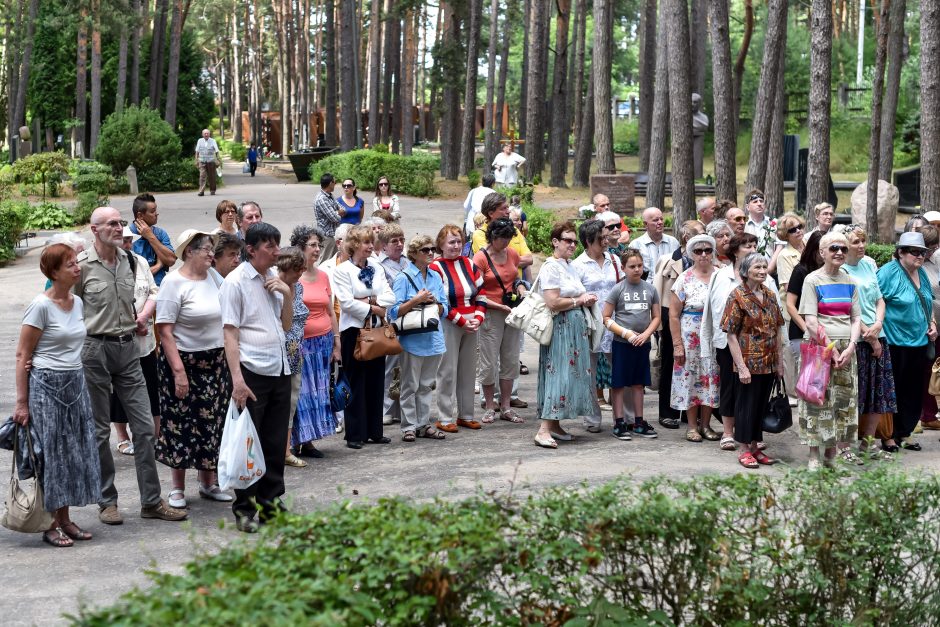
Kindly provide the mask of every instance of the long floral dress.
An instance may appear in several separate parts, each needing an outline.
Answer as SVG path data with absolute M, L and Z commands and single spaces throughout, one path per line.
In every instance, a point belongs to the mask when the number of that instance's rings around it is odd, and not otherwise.
M 686 410 L 691 407 L 703 405 L 717 408 L 719 400 L 719 375 L 716 361 L 710 357 L 702 357 L 700 331 L 704 306 L 708 296 L 708 285 L 695 277 L 692 267 L 682 273 L 673 285 L 671 290 L 685 303 L 680 318 L 680 328 L 685 358 L 684 367 L 674 363 L 670 404 L 673 409 Z

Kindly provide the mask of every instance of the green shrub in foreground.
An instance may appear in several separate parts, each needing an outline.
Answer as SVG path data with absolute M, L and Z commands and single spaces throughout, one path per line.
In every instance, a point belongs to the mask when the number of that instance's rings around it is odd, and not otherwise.
M 895 250 L 895 246 L 888 244 L 880 244 L 870 243 L 865 245 L 865 254 L 873 258 L 879 268 L 893 260 L 893 255 Z
M 28 211 L 28 201 L 3 200 L 0 204 L 0 263 L 15 258 L 15 246 L 21 233 L 25 228 L 26 215 Z
M 286 516 L 265 528 L 256 543 L 239 540 L 216 555 L 201 555 L 187 565 L 185 575 L 152 574 L 153 587 L 129 592 L 113 607 L 83 610 L 73 621 L 82 625 L 250 624 L 381 625 L 671 624 L 682 625 L 940 625 L 940 592 L 934 584 L 940 576 L 940 537 L 934 527 L 940 513 L 940 482 L 937 477 L 881 468 L 851 478 L 830 473 L 793 472 L 783 477 L 750 475 L 696 477 L 693 481 L 653 480 L 641 483 L 626 478 L 595 488 L 558 487 L 520 500 L 484 495 L 458 502 L 415 503 L 386 498 L 373 505 L 340 504 L 307 516 Z
M 374 189 L 380 176 L 387 176 L 391 182 L 394 193 L 420 197 L 427 197 L 435 195 L 434 177 L 441 164 L 439 158 L 424 154 L 415 154 L 411 156 L 404 156 L 365 149 L 336 154 L 311 164 L 309 170 L 312 182 L 317 186 L 323 173 L 332 173 L 339 182 L 344 178 L 353 178 L 360 190 Z

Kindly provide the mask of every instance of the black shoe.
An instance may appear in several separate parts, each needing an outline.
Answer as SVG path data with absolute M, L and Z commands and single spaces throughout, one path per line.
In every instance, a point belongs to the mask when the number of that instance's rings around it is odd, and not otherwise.
M 363 448 L 363 443 L 359 441 L 348 441 L 346 445 L 348 448 L 355 449 L 359 449 Z
M 379 438 L 370 438 L 366 440 L 366 444 L 387 444 L 391 442 L 390 437 L 381 437 Z
M 883 442 L 882 443 L 882 450 L 892 454 L 899 452 L 900 448 L 897 444 L 889 445 Z
M 204 192 L 200 192 L 196 195 L 200 197 L 201 197 L 205 195 Z
M 679 419 L 671 418 L 659 418 L 658 423 L 663 427 L 669 429 L 678 429 L 680 424 Z
M 618 439 L 624 441 L 628 441 L 632 440 L 630 427 L 623 421 L 615 424 L 612 431 L 613 436 Z
M 919 442 L 911 441 L 904 441 L 901 446 L 906 450 L 915 451 L 922 451 L 922 447 Z
M 236 528 L 240 531 L 246 533 L 253 534 L 258 532 L 260 526 L 259 522 L 251 518 L 244 516 L 240 516 L 236 518 Z
M 300 457 L 319 458 L 324 458 L 325 456 L 323 452 L 315 448 L 313 444 L 308 443 L 296 448 L 295 455 Z

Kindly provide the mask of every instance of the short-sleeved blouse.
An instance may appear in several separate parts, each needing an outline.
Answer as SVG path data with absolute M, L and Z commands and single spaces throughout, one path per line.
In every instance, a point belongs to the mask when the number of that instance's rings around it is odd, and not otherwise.
M 683 312 L 702 312 L 708 297 L 708 284 L 702 281 L 695 276 L 692 267 L 682 273 L 675 282 L 671 289 L 684 303 Z
M 754 292 L 745 285 L 740 285 L 731 292 L 721 320 L 721 328 L 727 334 L 736 334 L 745 365 L 752 374 L 769 374 L 774 372 L 778 359 L 778 332 L 784 321 L 774 293 L 763 284 L 758 288 L 763 295 L 763 301 L 759 300 Z
M 865 256 L 859 260 L 857 265 L 843 264 L 842 269 L 855 279 L 858 287 L 860 309 L 862 322 L 867 326 L 873 325 L 876 321 L 877 301 L 883 298 L 877 277 L 877 265 L 872 258 Z M 885 337 L 884 328 L 878 337 Z
M 577 273 L 570 262 L 561 259 L 549 258 L 543 264 L 538 275 L 539 292 L 543 294 L 546 289 L 558 289 L 560 298 L 575 298 L 587 292 Z

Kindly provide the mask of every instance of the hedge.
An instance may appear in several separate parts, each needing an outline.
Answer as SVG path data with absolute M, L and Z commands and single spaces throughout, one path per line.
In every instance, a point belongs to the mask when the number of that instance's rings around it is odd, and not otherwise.
M 540 252 L 548 255 L 554 253 L 550 235 L 552 227 L 560 218 L 556 213 L 536 206 L 529 201 L 523 200 L 522 206 L 527 218 L 529 229 L 526 240 L 530 249 L 535 252 Z M 630 229 L 634 239 L 643 233 L 645 228 L 642 221 L 639 217 L 623 217 L 624 221 Z M 525 194 L 528 189 L 531 197 L 531 187 L 520 187 L 512 188 L 517 194 Z M 665 216 L 665 226 L 668 231 L 672 226 L 672 216 Z M 579 242 L 576 251 L 578 255 L 583 249 Z M 576 225 L 580 224 L 581 220 L 574 220 Z M 505 193 L 503 189 L 499 190 Z
M 440 166 L 440 161 L 438 157 L 422 154 L 407 156 L 379 152 L 375 150 L 356 150 L 333 155 L 311 164 L 309 170 L 312 182 L 318 185 L 322 174 L 331 173 L 339 182 L 344 178 L 353 178 L 360 190 L 374 190 L 380 177 L 385 176 L 389 178 L 394 193 L 420 197 L 427 197 L 435 195 L 434 177 Z
M 0 263 L 15 258 L 15 247 L 19 237 L 25 227 L 26 216 L 29 210 L 29 203 L 25 201 L 4 200 L 0 204 Z
M 180 575 L 150 573 L 154 586 L 130 591 L 115 605 L 98 609 L 83 607 L 73 623 L 83 625 L 251 624 L 356 625 L 671 625 L 940 625 L 940 537 L 935 528 L 940 511 L 940 479 L 928 474 L 907 475 L 897 468 L 883 467 L 851 477 L 843 471 L 795 471 L 782 476 L 750 475 L 696 477 L 692 480 L 653 479 L 641 483 L 626 477 L 596 488 L 561 486 L 522 499 L 482 494 L 469 500 L 416 503 L 396 498 L 367 505 L 343 503 L 306 516 L 285 515 L 263 529 L 256 543 L 238 539 L 215 555 L 198 555 Z

